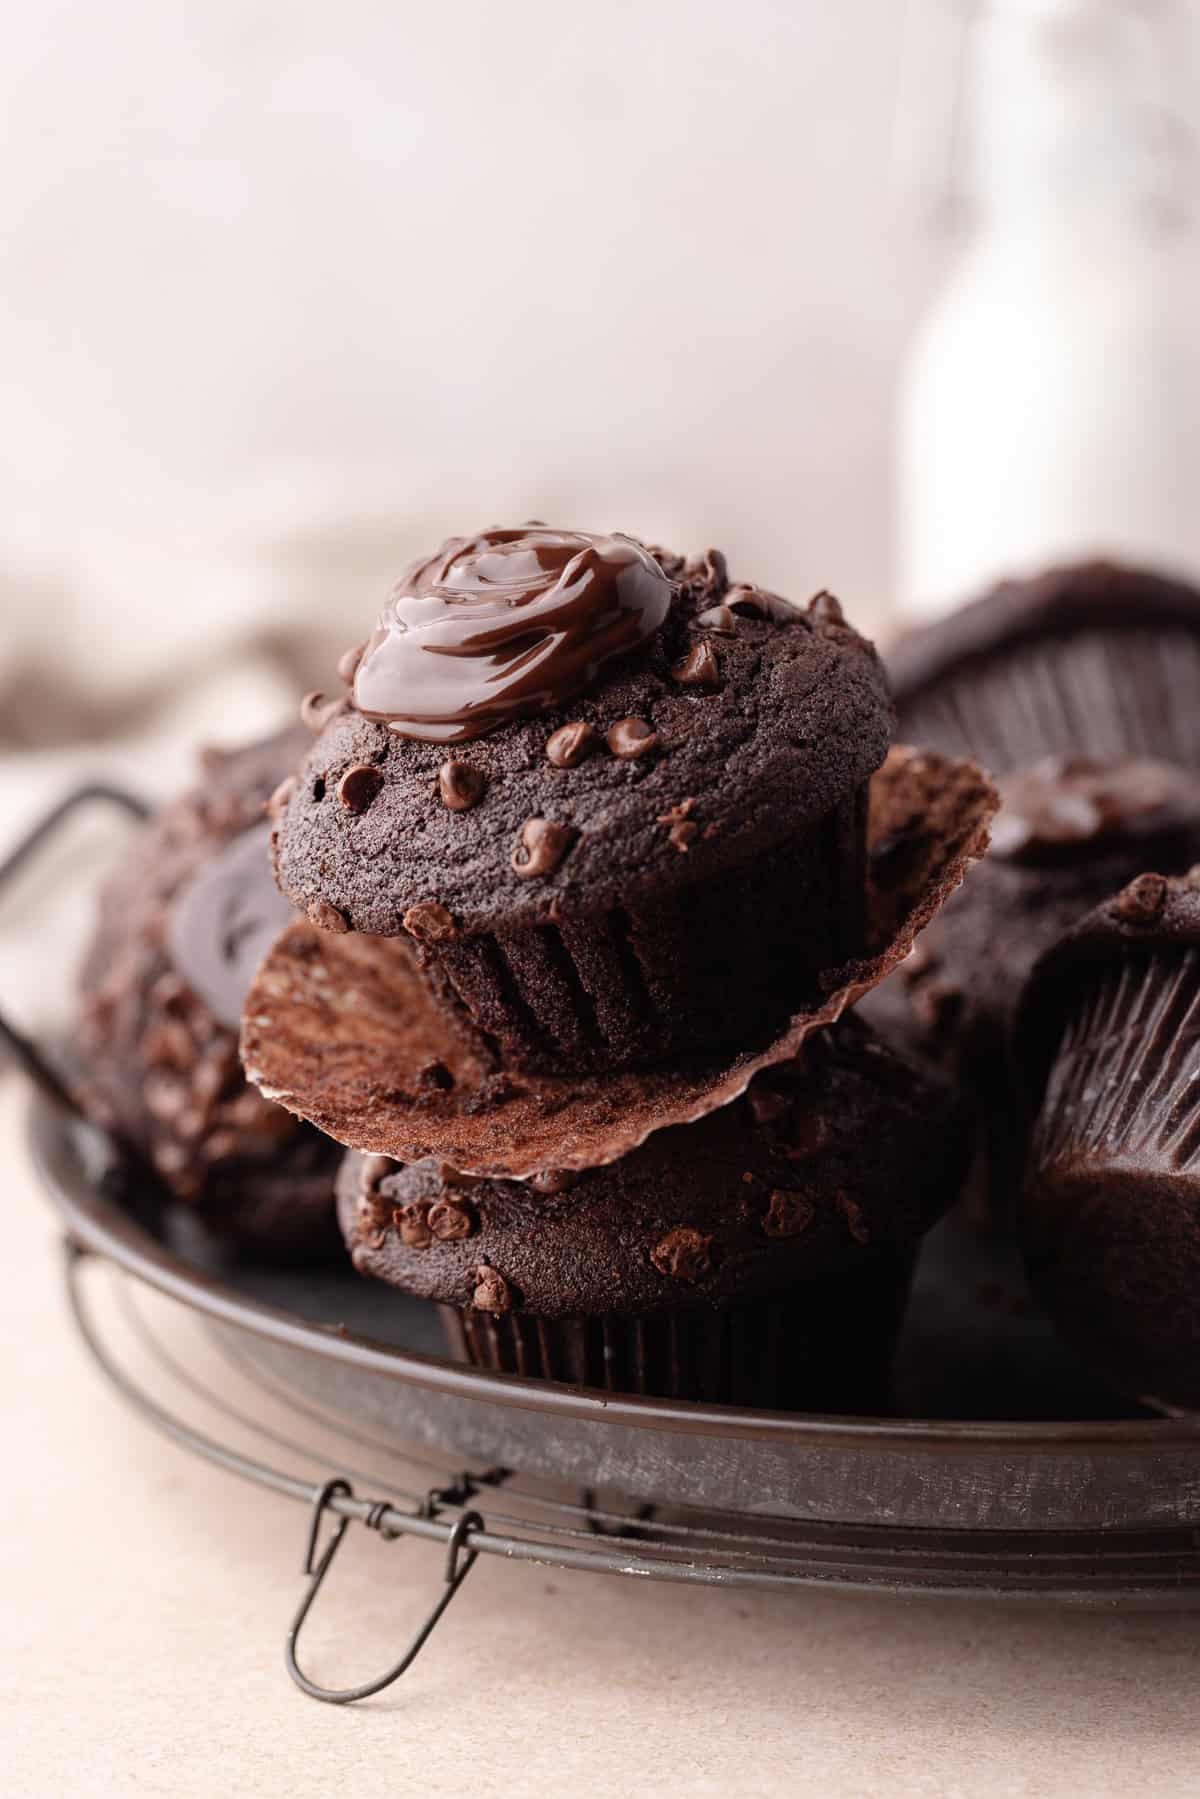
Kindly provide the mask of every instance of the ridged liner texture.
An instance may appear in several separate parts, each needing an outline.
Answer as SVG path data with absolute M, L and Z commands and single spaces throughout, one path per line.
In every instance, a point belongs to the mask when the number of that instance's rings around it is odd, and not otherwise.
M 516 1312 L 498 1315 L 446 1305 L 439 1308 L 452 1354 L 477 1366 L 619 1393 L 786 1410 L 873 1414 L 888 1407 L 888 1366 L 904 1310 L 911 1273 L 911 1256 L 879 1256 L 859 1269 L 801 1284 L 780 1297 L 717 1308 L 686 1306 L 658 1315 L 546 1319 Z
M 898 748 L 872 782 L 868 843 L 866 954 L 819 976 L 780 967 L 780 987 L 787 990 L 784 1023 L 774 1016 L 721 1052 L 682 1058 L 673 1064 L 611 1074 L 532 1075 L 506 1066 L 496 1044 L 468 1025 L 430 984 L 405 940 L 323 932 L 301 922 L 289 927 L 263 961 L 248 999 L 242 1033 L 243 1056 L 263 1092 L 349 1146 L 411 1162 L 431 1158 L 470 1172 L 520 1178 L 546 1168 L 584 1169 L 617 1160 L 664 1126 L 692 1121 L 738 1097 L 759 1070 L 795 1056 L 807 1034 L 831 1023 L 898 964 L 986 844 L 996 791 L 975 766 Z
M 1200 711 L 1194 701 L 1200 686 L 1200 592 L 1166 577 L 1103 562 L 1054 569 L 1032 581 L 1004 583 L 952 615 L 901 639 L 889 659 L 901 737 L 950 754 L 972 756 L 996 773 L 1005 773 L 1057 752 L 1101 758 L 1144 756 L 1200 767 Z

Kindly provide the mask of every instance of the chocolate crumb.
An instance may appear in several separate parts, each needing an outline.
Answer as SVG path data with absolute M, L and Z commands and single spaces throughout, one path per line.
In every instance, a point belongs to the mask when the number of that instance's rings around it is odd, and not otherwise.
M 440 767 L 438 778 L 439 792 L 442 803 L 449 811 L 462 812 L 472 809 L 484 795 L 486 779 L 480 770 L 467 763 L 456 760 L 448 760 Z
M 574 828 L 535 816 L 527 820 L 522 828 L 520 841 L 513 852 L 510 864 L 518 876 L 524 879 L 546 876 L 557 869 L 574 843 L 577 833 Z
M 659 741 L 658 734 L 650 724 L 638 718 L 630 717 L 615 722 L 608 731 L 606 739 L 609 748 L 613 755 L 621 759 L 635 759 L 654 749 Z
M 655 819 L 657 823 L 668 827 L 669 843 L 682 854 L 688 851 L 691 841 L 697 836 L 699 825 L 688 817 L 695 804 L 694 799 L 688 798 Z
M 306 909 L 306 914 L 310 922 L 319 929 L 336 934 L 343 934 L 349 932 L 350 924 L 345 914 L 339 909 L 323 898 L 317 898 L 310 901 Z
M 411 907 L 404 913 L 402 922 L 405 930 L 422 941 L 432 943 L 445 941 L 457 936 L 457 928 L 450 912 L 438 902 L 423 902 Z
M 597 742 L 597 733 L 592 725 L 582 720 L 565 724 L 554 732 L 547 741 L 545 751 L 548 760 L 555 766 L 562 769 L 573 768 L 585 759 L 595 747 Z
M 337 790 L 340 802 L 346 810 L 354 814 L 362 814 L 368 810 L 384 784 L 384 778 L 379 768 L 366 764 L 359 764 L 348 769 L 340 779 Z
M 665 1276 L 694 1284 L 705 1278 L 713 1269 L 713 1237 L 689 1226 L 679 1226 L 668 1232 L 650 1252 L 650 1259 L 656 1269 Z
M 762 1220 L 762 1229 L 765 1235 L 777 1238 L 787 1238 L 799 1235 L 811 1225 L 815 1216 L 814 1203 L 802 1193 L 784 1189 L 774 1189 L 769 1196 L 768 1209 Z
M 708 691 L 716 690 L 720 684 L 720 670 L 716 655 L 710 643 L 703 641 L 694 646 L 671 670 L 672 677 L 679 685 L 699 688 Z

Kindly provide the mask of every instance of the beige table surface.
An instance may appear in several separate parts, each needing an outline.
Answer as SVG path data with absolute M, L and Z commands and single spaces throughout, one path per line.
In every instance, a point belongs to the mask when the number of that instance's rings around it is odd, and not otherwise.
M 54 1221 L 38 1192 L 21 1143 L 22 1098 L 12 1077 L 0 1081 L 0 1144 L 6 1205 L 4 1309 L 0 1313 L 5 1487 L 0 1548 L 0 1790 L 5 1795 L 310 1795 L 611 1794 L 1017 1795 L 1194 1794 L 1200 1790 L 1196 1703 L 1200 1618 L 1003 1611 L 982 1605 L 698 1591 L 481 1561 L 423 1657 L 396 1689 L 356 1709 L 321 1707 L 293 1691 L 282 1668 L 281 1641 L 298 1585 L 301 1509 L 202 1465 L 150 1431 L 110 1393 L 73 1336 L 59 1286 Z M 431 1546 L 381 1543 L 354 1530 L 311 1646 L 317 1674 L 360 1679 L 385 1664 L 438 1581 L 440 1556 Z

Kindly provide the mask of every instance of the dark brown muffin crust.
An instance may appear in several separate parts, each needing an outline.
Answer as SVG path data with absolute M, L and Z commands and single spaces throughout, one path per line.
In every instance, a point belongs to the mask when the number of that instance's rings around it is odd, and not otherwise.
M 183 975 L 170 947 L 172 909 L 221 853 L 261 826 L 267 799 L 304 750 L 305 733 L 296 728 L 236 752 L 203 752 L 200 783 L 153 819 L 101 895 L 97 928 L 81 972 L 80 1050 L 85 1070 L 82 1098 L 92 1116 L 145 1157 L 175 1196 L 197 1206 L 217 1229 L 257 1240 L 263 1225 L 273 1243 L 302 1240 L 330 1210 L 335 1151 L 325 1138 L 261 1096 L 242 1076 L 235 1029 L 219 1021 Z M 262 841 L 263 871 L 269 875 L 268 850 Z
M 667 621 L 648 646 L 568 705 L 453 748 L 401 738 L 344 705 L 319 734 L 278 823 L 276 851 L 279 883 L 296 905 L 326 924 L 325 906 L 338 909 L 343 927 L 384 935 L 430 932 L 435 923 L 407 917 L 415 908 L 442 908 L 461 936 L 495 932 L 557 916 L 560 920 L 688 887 L 770 852 L 852 796 L 885 758 L 890 732 L 890 708 L 882 669 L 874 650 L 845 623 L 836 602 L 822 594 L 804 612 L 754 588 L 730 585 L 722 556 L 712 551 L 697 564 L 659 553 L 677 588 Z M 342 792 L 348 775 L 365 788 L 364 768 L 382 777 L 363 806 Z
M 645 1314 L 689 1303 L 726 1304 L 769 1294 L 909 1248 L 954 1196 L 966 1157 L 966 1129 L 952 1089 L 940 1076 L 901 1059 L 851 1019 L 813 1040 L 799 1061 L 760 1077 L 742 1099 L 694 1125 L 665 1129 L 623 1160 L 579 1175 L 548 1171 L 523 1183 L 467 1178 L 431 1163 L 402 1167 L 383 1158 L 351 1154 L 339 1176 L 339 1217 L 358 1270 L 427 1298 L 496 1313 L 521 1310 L 547 1317 L 602 1313 Z

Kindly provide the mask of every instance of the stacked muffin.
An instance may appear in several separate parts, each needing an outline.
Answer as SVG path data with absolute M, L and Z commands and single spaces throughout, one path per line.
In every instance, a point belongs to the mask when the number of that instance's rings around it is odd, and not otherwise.
M 972 753 L 998 773 L 1002 801 L 988 857 L 946 907 L 902 969 L 867 1002 L 865 1013 L 947 1067 L 980 1108 L 988 1151 L 985 1217 L 994 1228 L 1017 1224 L 1033 1283 L 1064 1335 L 1115 1384 L 1136 1397 L 1189 1406 L 1200 1404 L 1200 1202 L 1195 1171 L 1200 1130 L 1200 1041 L 1196 1029 L 1200 829 L 1200 594 L 1179 581 L 1093 563 L 1002 588 L 902 645 L 892 664 L 901 730 L 945 750 Z
M 886 1046 L 843 1012 L 898 963 L 984 843 L 994 795 L 973 765 L 889 749 L 892 713 L 880 661 L 825 593 L 803 610 L 729 575 L 719 553 L 690 562 L 632 541 L 530 527 L 453 540 L 404 576 L 370 639 L 343 659 L 344 699 L 307 702 L 317 741 L 273 806 L 276 878 L 299 912 L 261 964 L 246 1004 L 242 1055 L 262 1091 L 356 1151 L 339 1181 L 342 1229 L 359 1269 L 443 1306 L 457 1351 L 490 1366 L 678 1397 L 848 1409 L 878 1404 L 915 1243 L 956 1192 L 967 1150 L 961 1105 L 945 1076 Z

